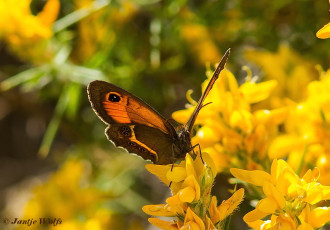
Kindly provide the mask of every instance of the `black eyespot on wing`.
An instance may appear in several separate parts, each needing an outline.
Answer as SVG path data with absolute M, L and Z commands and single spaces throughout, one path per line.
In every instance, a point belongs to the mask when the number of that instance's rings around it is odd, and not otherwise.
M 130 142 L 129 140 L 128 145 L 133 146 L 135 147 L 136 145 L 136 143 L 131 141 Z
M 122 126 L 121 129 L 121 131 L 130 131 L 130 128 L 127 126 Z
M 147 149 L 143 148 L 145 147 L 140 147 L 139 150 L 143 152 L 147 152 Z
M 130 128 L 126 126 L 123 126 L 123 128 L 122 126 L 120 130 L 121 134 L 125 137 L 131 137 L 132 136 L 132 132 Z
M 110 93 L 108 99 L 109 101 L 114 102 L 119 102 L 121 100 L 120 96 L 114 93 Z
M 130 133 L 125 131 L 121 133 L 124 135 L 122 136 L 129 137 L 130 135 Z

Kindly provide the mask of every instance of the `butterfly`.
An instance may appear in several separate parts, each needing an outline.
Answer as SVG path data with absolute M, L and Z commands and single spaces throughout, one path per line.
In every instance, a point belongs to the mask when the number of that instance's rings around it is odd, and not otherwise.
M 195 146 L 192 146 L 191 137 L 193 127 L 199 112 L 203 106 L 204 101 L 225 65 L 228 59 L 230 49 L 228 49 L 222 58 L 215 71 L 192 114 L 186 124 L 176 127 L 145 102 L 132 94 L 119 87 L 107 82 L 98 80 L 91 82 L 88 86 L 87 91 L 90 103 L 95 112 L 104 123 L 108 125 L 105 131 L 106 137 L 118 147 L 122 147 L 130 153 L 134 153 L 147 160 L 151 160 L 153 163 L 162 165 L 174 163 L 185 158 L 186 154 L 192 151 Z

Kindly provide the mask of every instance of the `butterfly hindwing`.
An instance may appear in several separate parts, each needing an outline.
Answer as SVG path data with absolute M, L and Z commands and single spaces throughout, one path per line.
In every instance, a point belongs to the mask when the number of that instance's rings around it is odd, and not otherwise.
M 109 140 L 113 141 L 116 146 L 120 146 L 125 148 L 128 152 L 137 154 L 138 155 L 145 159 L 148 159 L 157 164 L 169 164 L 174 162 L 175 160 L 173 153 L 175 145 L 173 145 L 173 141 L 170 135 L 166 134 L 158 129 L 150 127 L 145 125 L 137 124 L 116 124 L 112 125 L 106 129 L 106 134 Z

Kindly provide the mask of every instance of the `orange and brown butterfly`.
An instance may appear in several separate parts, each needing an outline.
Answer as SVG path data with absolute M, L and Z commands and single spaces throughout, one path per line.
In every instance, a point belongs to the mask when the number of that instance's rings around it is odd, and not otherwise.
M 121 88 L 109 83 L 102 81 L 94 81 L 89 84 L 87 89 L 89 100 L 95 112 L 103 122 L 108 125 L 105 131 L 107 138 L 117 146 L 125 148 L 128 152 L 137 154 L 143 158 L 151 160 L 154 164 L 172 164 L 185 158 L 186 154 L 193 150 L 191 142 L 191 135 L 193 126 L 200 110 L 203 106 L 203 102 L 223 69 L 230 53 L 230 49 L 228 49 L 216 69 L 206 89 L 199 100 L 197 105 L 187 123 L 179 127 L 175 127 L 166 119 L 155 110 L 142 100 Z

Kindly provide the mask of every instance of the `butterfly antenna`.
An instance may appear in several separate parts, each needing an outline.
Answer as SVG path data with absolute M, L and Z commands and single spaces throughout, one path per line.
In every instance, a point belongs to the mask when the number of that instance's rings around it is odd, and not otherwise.
M 198 103 L 195 109 L 185 126 L 185 130 L 187 130 L 190 134 L 192 130 L 192 129 L 198 114 L 200 110 L 203 106 L 203 102 L 208 94 L 212 88 L 215 82 L 218 78 L 221 72 L 224 68 L 229 56 L 230 52 L 231 49 L 229 48 L 225 53 L 217 67 L 213 75 L 206 88 L 198 102 Z

